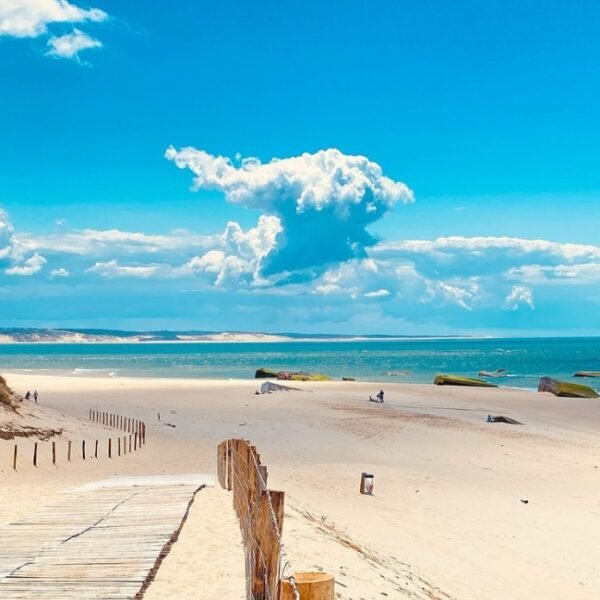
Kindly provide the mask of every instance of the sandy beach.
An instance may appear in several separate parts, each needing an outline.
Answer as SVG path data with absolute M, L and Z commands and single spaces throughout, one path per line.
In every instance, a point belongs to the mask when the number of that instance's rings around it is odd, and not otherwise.
M 596 552 L 600 539 L 600 406 L 597 400 L 571 399 L 517 390 L 438 387 L 431 385 L 385 384 L 385 405 L 365 402 L 380 389 L 378 385 L 354 382 L 298 383 L 301 390 L 256 396 L 258 381 L 238 381 L 71 377 L 7 373 L 8 384 L 20 393 L 37 388 L 41 404 L 25 406 L 26 421 L 64 429 L 63 440 L 109 436 L 110 432 L 86 420 L 90 408 L 132 416 L 147 422 L 147 444 L 140 452 L 114 459 L 75 461 L 52 466 L 43 447 L 38 468 L 25 464 L 16 472 L 11 471 L 13 441 L 0 440 L 0 527 L 46 504 L 68 487 L 116 475 L 142 474 L 215 473 L 216 445 L 228 437 L 244 437 L 254 442 L 269 468 L 271 488 L 286 491 L 284 541 L 293 571 L 322 569 L 335 575 L 338 599 L 419 598 L 500 600 L 587 599 L 600 596 Z M 229 493 L 214 487 L 199 492 L 182 534 L 145 597 L 152 598 L 244 598 L 243 552 Z M 360 475 L 365 470 L 375 475 L 375 494 L 371 497 L 358 494 Z M 524 424 L 518 426 L 485 422 L 488 414 L 511 416 Z M 25 457 L 31 440 L 18 441 Z M 3 422 L 14 417 L 0 412 Z

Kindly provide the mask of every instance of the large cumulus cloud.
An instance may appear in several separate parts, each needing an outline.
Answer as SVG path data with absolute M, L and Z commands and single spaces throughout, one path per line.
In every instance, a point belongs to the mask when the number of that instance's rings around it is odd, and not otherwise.
M 279 219 L 281 229 L 271 250 L 264 257 L 260 266 L 260 273 L 263 277 L 309 271 L 319 275 L 328 264 L 366 257 L 366 249 L 377 242 L 366 228 L 378 219 L 396 203 L 412 201 L 412 192 L 405 184 L 384 176 L 381 167 L 363 156 L 347 156 L 335 148 L 284 159 L 274 159 L 265 164 L 255 158 L 242 159 L 237 165 L 227 157 L 213 155 L 194 148 L 184 148 L 180 150 L 170 147 L 166 152 L 166 157 L 182 169 L 187 168 L 194 173 L 194 189 L 221 190 L 229 202 L 259 211 Z

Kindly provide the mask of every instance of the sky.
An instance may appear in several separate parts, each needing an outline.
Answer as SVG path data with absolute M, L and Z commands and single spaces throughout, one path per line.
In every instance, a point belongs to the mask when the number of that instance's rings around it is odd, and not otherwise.
M 168 4 L 137 1 L 0 0 L 0 326 L 223 330 L 357 334 L 600 335 L 600 46 L 596 33 L 600 7 L 594 3 L 511 1 L 301 1 L 252 3 L 179 0 Z

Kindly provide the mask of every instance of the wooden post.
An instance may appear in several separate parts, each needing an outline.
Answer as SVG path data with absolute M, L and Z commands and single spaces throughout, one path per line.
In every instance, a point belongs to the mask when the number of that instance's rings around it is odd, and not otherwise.
M 56 465 L 56 444 L 54 440 L 52 443 L 52 464 L 55 465 Z
M 255 506 L 250 508 L 256 516 L 251 527 L 251 536 L 256 542 L 256 546 L 253 550 L 255 556 L 253 573 L 251 574 L 252 598 L 276 597 L 278 584 L 278 567 L 280 555 L 280 543 L 278 535 L 273 523 L 273 517 L 271 511 L 272 506 L 277 522 L 277 529 L 281 532 L 283 524 L 284 504 L 284 492 L 262 490 L 256 498 Z M 250 479 L 255 475 L 255 469 L 250 464 Z
M 125 456 L 127 453 L 127 447 L 126 440 L 126 436 L 123 436 L 123 452 Z
M 113 439 L 109 438 L 108 443 L 108 455 L 109 459 L 112 458 L 112 440 Z
M 118 455 L 120 458 L 121 454 L 121 440 L 120 435 L 117 439 L 118 443 Z
M 82 459 L 85 460 L 86 460 L 85 442 L 85 440 L 82 440 Z
M 325 573 L 313 572 L 295 573 L 294 578 L 299 594 L 301 600 L 334 600 L 334 576 Z M 292 583 L 283 579 L 280 583 L 280 591 L 279 600 L 295 600 L 295 596 Z
M 37 454 L 38 442 L 34 443 L 33 463 L 33 466 L 36 467 L 37 465 Z
M 129 435 L 129 453 L 133 452 L 132 451 L 132 437 L 130 433 Z
M 15 443 L 14 447 L 13 462 L 13 468 L 16 472 L 17 468 L 17 461 L 18 451 L 18 447 Z
M 134 451 L 138 450 L 137 449 L 137 433 L 134 433 Z
M 71 456 L 72 442 L 70 439 L 68 442 L 68 459 L 69 463 L 71 460 Z
M 98 440 L 95 440 L 94 458 L 98 459 Z

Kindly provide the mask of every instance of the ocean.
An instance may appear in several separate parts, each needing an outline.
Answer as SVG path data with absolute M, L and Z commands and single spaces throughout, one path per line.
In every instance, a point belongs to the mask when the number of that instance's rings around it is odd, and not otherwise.
M 75 376 L 93 375 L 118 377 L 139 376 L 177 378 L 252 378 L 256 369 L 262 367 L 274 369 L 325 373 L 333 378 L 352 377 L 358 380 L 431 383 L 436 373 L 449 373 L 476 376 L 479 370 L 507 369 L 508 377 L 494 380 L 497 384 L 530 389 L 536 388 L 539 378 L 544 375 L 573 380 L 573 375 L 577 370 L 600 371 L 600 338 L 533 338 L 525 339 L 488 338 L 484 339 L 418 339 L 351 341 L 300 341 L 268 343 L 215 343 L 29 344 L 0 344 L 0 373 L 7 371 L 69 374 Z M 600 379 L 577 380 L 600 389 Z M 390 371 L 407 371 L 401 375 L 388 375 Z

